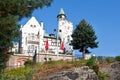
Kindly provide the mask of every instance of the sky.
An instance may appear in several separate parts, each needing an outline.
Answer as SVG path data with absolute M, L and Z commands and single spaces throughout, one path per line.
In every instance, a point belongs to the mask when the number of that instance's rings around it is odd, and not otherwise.
M 54 33 L 53 30 L 56 29 L 57 29 L 57 16 L 60 10 L 60 8 L 63 8 L 65 13 L 67 17 L 67 20 L 73 23 L 74 29 L 75 29 L 77 24 L 83 19 L 85 19 L 88 23 L 92 25 L 98 38 L 97 41 L 99 42 L 98 47 L 99 48 L 89 49 L 91 52 L 91 54 L 94 54 L 98 56 L 120 56 L 120 21 L 120 0 L 54 0 L 51 4 L 51 6 L 49 7 L 44 7 L 41 9 L 37 9 L 33 11 L 32 16 L 34 16 L 39 22 L 42 21 L 44 22 L 44 30 L 48 33 Z M 23 25 L 31 18 L 23 18 L 19 23 Z M 80 53 L 77 51 L 75 51 L 75 53 Z

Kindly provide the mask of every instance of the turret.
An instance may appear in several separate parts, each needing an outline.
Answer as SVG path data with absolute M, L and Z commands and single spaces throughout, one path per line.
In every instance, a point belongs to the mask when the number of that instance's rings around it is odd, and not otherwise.
M 58 37 L 60 37 L 61 41 L 64 42 L 65 49 L 65 53 L 73 53 L 73 49 L 71 45 L 69 45 L 71 40 L 72 40 L 71 33 L 72 35 L 73 25 L 70 21 L 69 22 L 66 18 L 66 15 L 63 9 L 61 7 L 59 14 L 57 15 L 58 25 Z
M 58 20 L 66 20 L 66 15 L 63 9 L 64 8 L 61 8 L 59 14 L 57 16 Z

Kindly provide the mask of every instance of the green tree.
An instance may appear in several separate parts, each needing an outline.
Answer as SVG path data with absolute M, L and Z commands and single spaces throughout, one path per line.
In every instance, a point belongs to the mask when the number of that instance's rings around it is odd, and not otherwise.
M 83 53 L 83 60 L 85 58 L 85 54 L 88 53 L 90 53 L 88 49 L 89 48 L 94 48 L 98 47 L 98 42 L 96 42 L 97 36 L 96 38 L 95 32 L 91 25 L 89 24 L 83 19 L 76 27 L 76 28 L 73 32 L 72 36 L 73 40 L 71 41 L 71 45 L 73 45 L 73 48 L 76 49 L 81 50 L 79 51 Z
M 7 57 L 3 57 L 3 55 L 9 55 L 7 54 L 9 49 L 12 45 L 14 41 L 18 39 L 19 31 L 20 24 L 19 26 L 18 21 L 19 21 L 24 17 L 30 17 L 32 13 L 35 9 L 41 8 L 45 6 L 50 6 L 50 5 L 53 0 L 0 0 L 0 72 L 4 67 L 2 66 L 6 66 L 3 64 L 6 63 L 8 57 L 6 56 Z

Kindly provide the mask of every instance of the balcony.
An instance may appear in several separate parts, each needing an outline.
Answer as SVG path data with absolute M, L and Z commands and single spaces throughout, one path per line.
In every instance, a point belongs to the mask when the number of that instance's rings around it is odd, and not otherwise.
M 39 44 L 39 39 L 37 38 L 33 39 L 28 39 L 28 43 L 35 44 Z

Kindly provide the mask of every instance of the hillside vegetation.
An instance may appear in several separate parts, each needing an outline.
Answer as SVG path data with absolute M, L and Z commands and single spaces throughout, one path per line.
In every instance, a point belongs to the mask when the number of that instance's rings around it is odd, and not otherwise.
M 118 61 L 120 61 L 120 56 L 114 57 L 116 58 L 109 57 L 105 58 L 101 56 L 97 57 L 92 57 L 91 59 L 87 60 L 82 60 L 66 61 L 61 60 L 59 61 L 51 61 L 43 63 L 39 64 L 41 63 L 37 63 L 35 64 L 31 61 L 29 61 L 25 63 L 25 67 L 21 67 L 14 69 L 9 70 L 5 70 L 3 74 L 2 72 L 0 75 L 0 80 L 39 80 L 40 78 L 40 77 L 53 74 L 53 73 L 58 72 L 63 70 L 67 70 L 74 67 L 89 66 L 89 68 L 93 69 L 96 74 L 97 75 L 99 80 L 106 80 L 107 77 L 109 77 L 109 74 L 105 72 L 102 71 L 103 67 L 104 67 L 110 64 L 111 63 Z

